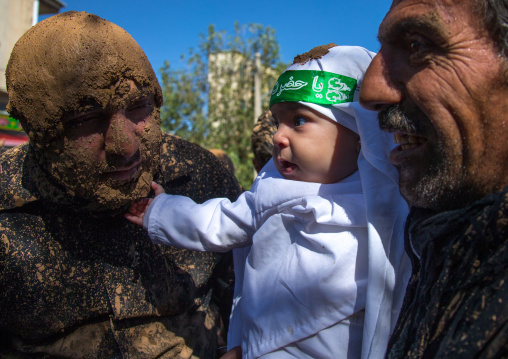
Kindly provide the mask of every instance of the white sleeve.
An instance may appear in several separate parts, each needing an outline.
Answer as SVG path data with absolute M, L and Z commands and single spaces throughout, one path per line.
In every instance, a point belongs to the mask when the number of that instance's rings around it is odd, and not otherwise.
M 253 201 L 254 193 L 245 191 L 233 204 L 226 198 L 211 199 L 202 204 L 197 204 L 188 197 L 163 194 L 155 197 L 145 215 L 144 224 L 153 243 L 158 244 L 170 245 L 191 250 L 221 252 L 227 251 L 231 249 L 246 246 L 252 243 L 252 237 L 255 231 L 254 205 Z

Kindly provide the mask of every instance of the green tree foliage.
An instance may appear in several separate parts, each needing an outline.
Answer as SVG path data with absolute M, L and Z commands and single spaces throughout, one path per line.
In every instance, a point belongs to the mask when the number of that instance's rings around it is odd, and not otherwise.
M 200 34 L 200 41 L 198 49 L 190 49 L 188 55 L 180 57 L 186 66 L 173 70 L 167 60 L 161 71 L 164 104 L 161 109 L 162 129 L 209 149 L 216 148 L 224 150 L 232 160 L 236 168 L 235 174 L 243 188 L 250 188 L 253 178 L 251 142 L 251 132 L 254 125 L 254 62 L 256 53 L 260 53 L 261 69 L 262 109 L 268 109 L 269 94 L 277 78 L 287 65 L 281 61 L 274 28 L 259 24 L 240 25 L 235 23 L 233 35 L 223 30 L 217 32 L 213 25 L 209 26 L 207 35 Z

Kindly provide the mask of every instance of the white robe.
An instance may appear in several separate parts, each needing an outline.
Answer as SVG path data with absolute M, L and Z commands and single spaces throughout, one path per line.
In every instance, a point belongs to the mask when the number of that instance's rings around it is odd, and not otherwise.
M 234 204 L 226 199 L 212 199 L 200 205 L 186 197 L 165 195 L 157 196 L 145 216 L 145 225 L 153 242 L 201 251 L 226 251 L 234 248 L 235 272 L 235 296 L 228 337 L 228 348 L 241 344 L 244 358 L 255 358 L 268 353 L 267 357 L 322 357 L 339 358 L 382 357 L 400 306 L 399 301 L 392 301 L 395 273 L 400 263 L 391 263 L 386 248 L 390 248 L 392 239 L 397 242 L 397 248 L 402 246 L 402 226 L 400 220 L 384 224 L 384 242 L 376 229 L 369 222 L 359 172 L 337 183 L 325 184 L 292 181 L 282 178 L 271 160 L 257 178 L 250 191 L 243 193 Z M 376 271 L 380 283 L 372 283 L 369 274 Z M 362 339 L 369 353 L 362 355 Z

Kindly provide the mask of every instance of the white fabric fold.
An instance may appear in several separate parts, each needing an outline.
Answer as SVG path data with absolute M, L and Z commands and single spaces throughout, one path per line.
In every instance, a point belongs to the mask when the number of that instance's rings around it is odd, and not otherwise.
M 263 169 L 250 190 L 233 203 L 226 199 L 212 199 L 199 206 L 186 197 L 163 195 L 156 197 L 145 216 L 145 225 L 153 242 L 195 250 L 222 251 L 233 249 L 236 281 L 233 308 L 228 336 L 228 348 L 242 344 L 244 358 L 284 356 L 289 353 L 303 358 L 315 355 L 334 358 L 347 353 L 349 357 L 383 358 L 391 332 L 394 328 L 410 273 L 410 264 L 403 247 L 403 225 L 409 209 L 398 191 L 398 173 L 389 161 L 389 153 L 394 146 L 393 138 L 379 129 L 375 113 L 363 109 L 357 101 L 363 75 L 375 53 L 359 47 L 342 46 L 333 48 L 321 59 L 313 60 L 304 65 L 291 65 L 288 69 L 318 69 L 355 78 L 358 82 L 353 102 L 327 106 L 302 102 L 359 134 L 361 143 L 357 172 L 338 183 L 328 184 L 298 182 L 282 179 L 271 160 Z M 334 336 L 342 340 L 330 341 Z M 352 330 L 351 323 L 359 330 Z
M 336 46 L 320 59 L 314 59 L 304 64 L 293 64 L 285 70 L 320 70 L 347 76 L 357 80 L 357 86 L 354 93 L 353 101 L 334 105 L 322 105 L 306 102 L 300 102 L 360 135 L 361 149 L 358 161 L 358 165 L 366 208 L 366 219 L 368 223 L 368 280 L 365 321 L 363 339 L 362 358 L 383 358 L 400 309 L 411 270 L 410 262 L 404 250 L 403 239 L 403 226 L 408 213 L 408 205 L 400 194 L 398 186 L 398 173 L 389 160 L 389 153 L 395 146 L 392 135 L 380 130 L 377 119 L 377 112 L 369 111 L 361 107 L 358 100 L 364 74 L 375 53 L 361 47 L 353 46 Z
M 220 251 L 252 245 L 234 252 L 236 257 L 242 253 L 245 260 L 235 260 L 236 291 L 228 341 L 228 346 L 241 344 L 245 358 L 255 358 L 296 341 L 309 337 L 364 310 L 367 284 L 367 225 L 360 178 L 357 172 L 338 183 L 324 184 L 290 181 L 282 178 L 271 160 L 256 180 L 251 190 L 242 194 L 234 204 L 226 199 L 212 199 L 199 206 L 186 197 L 165 195 L 157 196 L 150 206 L 150 214 L 146 221 L 148 232 L 153 242 L 190 249 Z M 348 343 L 338 343 L 329 354 L 333 356 Z

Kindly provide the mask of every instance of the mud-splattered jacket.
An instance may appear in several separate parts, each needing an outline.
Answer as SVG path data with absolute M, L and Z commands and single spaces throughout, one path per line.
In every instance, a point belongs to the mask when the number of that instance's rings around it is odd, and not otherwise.
M 98 216 L 80 211 L 76 208 L 62 207 L 50 199 L 40 198 L 34 180 L 28 177 L 27 169 L 33 160 L 29 145 L 23 145 L 0 156 L 0 356 L 22 357 L 26 354 L 41 357 L 136 358 L 215 358 L 217 336 L 216 319 L 218 310 L 213 291 L 216 276 L 224 258 L 217 254 L 195 252 L 152 244 L 143 229 L 127 221 L 122 214 Z M 160 170 L 155 179 L 170 193 L 188 195 L 200 203 L 210 198 L 227 196 L 233 200 L 239 195 L 239 185 L 220 164 L 211 153 L 176 137 L 163 135 Z
M 411 211 L 406 224 L 406 250 L 412 259 L 413 271 L 396 328 L 389 345 L 387 358 L 430 358 L 434 359 L 465 358 L 508 358 L 508 188 L 502 192 L 491 195 L 469 207 L 459 210 L 434 214 L 415 209 Z

